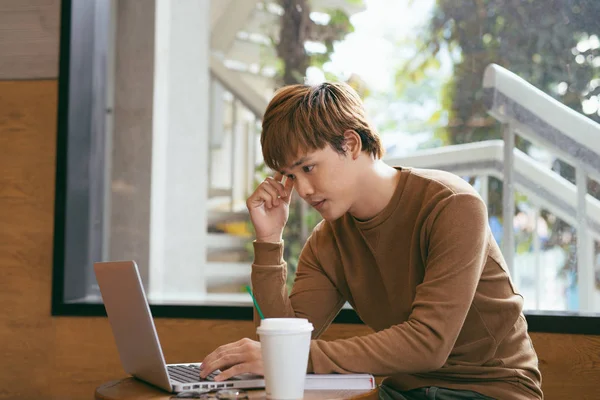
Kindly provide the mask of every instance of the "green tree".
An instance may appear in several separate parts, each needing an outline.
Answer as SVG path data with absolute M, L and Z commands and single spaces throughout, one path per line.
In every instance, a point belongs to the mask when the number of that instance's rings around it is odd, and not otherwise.
M 417 80 L 435 65 L 431 62 L 443 52 L 451 55 L 454 62 L 454 74 L 446 85 L 443 105 L 449 117 L 447 125 L 438 133 L 446 140 L 447 145 L 502 138 L 498 122 L 488 115 L 483 99 L 482 79 L 485 68 L 491 63 L 496 63 L 515 73 L 577 112 L 583 113 L 582 103 L 591 97 L 600 96 L 600 49 L 598 43 L 600 32 L 600 1 L 594 0 L 438 0 L 419 55 L 398 74 L 400 78 Z M 555 222 L 544 213 L 552 228 L 553 233 L 548 245 L 561 245 L 570 255 L 564 270 L 576 271 L 573 247 L 574 240 L 563 241 L 563 233 L 568 232 L 565 237 L 576 237 L 573 228 L 560 221 Z M 557 159 L 553 168 L 564 177 L 574 183 L 575 173 L 573 167 Z M 490 195 L 490 215 L 502 215 L 501 195 L 499 190 Z M 600 199 L 600 188 L 597 183 L 590 181 L 590 192 Z M 519 138 L 516 146 L 527 152 L 529 143 Z M 600 123 L 600 114 L 593 113 L 587 116 Z M 501 190 L 501 182 L 493 181 L 496 187 Z
M 405 68 L 418 78 L 424 69 L 431 67 L 431 58 L 437 57 L 441 50 L 450 52 L 454 60 L 454 73 L 446 88 L 449 119 L 447 128 L 449 144 L 465 143 L 502 137 L 494 118 L 489 117 L 483 101 L 482 79 L 485 67 L 491 63 L 496 63 L 510 70 L 578 112 L 582 112 L 582 101 L 593 96 L 600 95 L 599 48 L 586 48 L 578 50 L 577 44 L 593 35 L 600 36 L 600 1 L 590 0 L 438 0 L 420 55 Z M 567 90 L 558 91 L 557 86 L 564 81 Z M 589 116 L 600 122 L 598 113 Z
M 311 9 L 309 0 L 278 0 L 283 11 L 280 20 L 279 40 L 272 38 L 276 48 L 278 57 L 281 62 L 282 68 L 278 75 L 280 83 L 284 85 L 303 83 L 307 68 L 311 66 L 321 67 L 328 61 L 334 50 L 334 44 L 342 39 L 349 33 L 353 32 L 354 28 L 349 19 L 348 15 L 341 9 L 334 9 L 326 10 L 330 20 L 325 24 L 317 23 L 310 18 Z M 326 49 L 325 53 L 309 54 L 304 46 L 308 40 L 324 44 Z M 362 0 L 357 1 L 362 4 Z

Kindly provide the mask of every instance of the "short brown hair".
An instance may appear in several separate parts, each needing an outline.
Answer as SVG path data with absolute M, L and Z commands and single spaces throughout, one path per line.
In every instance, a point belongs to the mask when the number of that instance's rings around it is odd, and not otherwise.
M 292 158 L 297 156 L 300 151 L 310 151 L 322 149 L 328 144 L 340 154 L 344 154 L 344 131 L 353 130 L 359 134 L 362 144 L 362 149 L 377 158 L 381 158 L 384 151 L 379 136 L 367 121 L 361 99 L 354 89 L 344 83 L 323 83 L 315 86 L 301 84 L 285 86 L 277 91 L 267 107 L 262 124 L 261 145 L 266 165 L 278 172 L 293 162 Z

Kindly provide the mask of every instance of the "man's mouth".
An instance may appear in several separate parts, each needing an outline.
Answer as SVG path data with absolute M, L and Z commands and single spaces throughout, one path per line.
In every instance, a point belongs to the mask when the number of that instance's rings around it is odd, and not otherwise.
M 320 209 L 324 204 L 326 200 L 322 200 L 317 202 L 312 202 L 311 205 L 316 209 Z

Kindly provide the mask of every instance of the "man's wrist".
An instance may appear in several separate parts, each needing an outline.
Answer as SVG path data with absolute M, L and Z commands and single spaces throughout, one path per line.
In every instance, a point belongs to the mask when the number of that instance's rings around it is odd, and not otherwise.
M 260 242 L 269 243 L 281 243 L 282 241 L 282 235 L 272 235 L 274 236 L 260 237 L 256 236 L 256 242 L 262 243 Z

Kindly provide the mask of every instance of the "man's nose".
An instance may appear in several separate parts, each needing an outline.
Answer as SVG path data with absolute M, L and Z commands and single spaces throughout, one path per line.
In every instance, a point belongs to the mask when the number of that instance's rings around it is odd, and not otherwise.
M 298 194 L 304 199 L 306 199 L 310 197 L 314 192 L 312 186 L 308 180 L 303 178 L 296 178 L 296 179 L 294 187 Z

